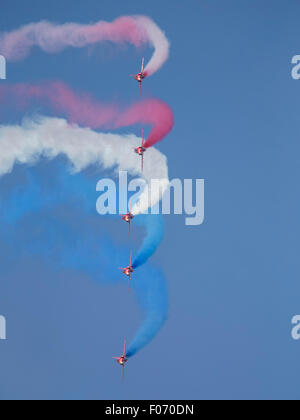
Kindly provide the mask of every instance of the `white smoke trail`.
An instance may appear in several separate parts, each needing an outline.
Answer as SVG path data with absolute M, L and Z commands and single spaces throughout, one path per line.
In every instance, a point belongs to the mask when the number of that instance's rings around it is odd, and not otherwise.
M 149 18 L 145 16 L 123 16 L 111 22 L 100 21 L 94 24 L 89 24 L 67 23 L 59 25 L 44 21 L 28 24 L 10 32 L 0 33 L 0 53 L 8 60 L 20 60 L 26 58 L 33 47 L 38 47 L 48 53 L 56 53 L 61 51 L 68 47 L 81 48 L 98 43 L 107 41 L 120 44 L 127 42 L 132 44 L 138 47 L 146 43 L 150 44 L 155 50 L 153 55 L 149 63 L 146 68 L 147 75 L 151 75 L 159 69 L 169 57 L 169 51 L 170 45 L 163 31 Z
M 90 165 L 97 164 L 103 169 L 114 169 L 118 172 L 127 171 L 132 175 L 141 175 L 139 170 L 140 162 L 133 150 L 142 140 L 134 135 L 123 135 L 99 133 L 88 128 L 82 128 L 75 125 L 69 125 L 65 119 L 39 117 L 36 121 L 28 120 L 19 126 L 0 126 L 0 176 L 11 172 L 17 163 L 32 165 L 42 157 L 53 159 L 62 154 L 66 156 L 70 162 L 74 173 L 82 171 Z M 138 202 L 131 211 L 135 215 L 146 212 L 149 206 L 153 206 L 159 201 L 169 185 L 167 161 L 166 157 L 155 148 L 150 148 L 147 152 L 143 175 L 146 181 L 150 186 L 152 178 L 158 180 L 161 187 L 159 192 L 152 195 L 150 205 L 148 197 L 148 187 L 143 191 Z
M 151 59 L 147 65 L 145 69 L 147 76 L 150 76 L 160 69 L 162 66 L 169 58 L 170 44 L 165 34 L 152 20 L 145 16 L 138 16 L 137 19 L 139 23 L 145 30 L 150 43 L 155 49 L 154 53 Z

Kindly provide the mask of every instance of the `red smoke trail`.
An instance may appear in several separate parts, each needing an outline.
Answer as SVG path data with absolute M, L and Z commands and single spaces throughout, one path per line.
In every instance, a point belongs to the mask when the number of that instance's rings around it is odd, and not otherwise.
M 154 99 L 148 99 L 132 106 L 127 110 L 119 115 L 117 122 L 120 126 L 134 125 L 135 123 L 149 124 L 153 126 L 151 133 L 145 143 L 144 147 L 148 148 L 154 145 L 160 141 L 172 130 L 174 123 L 174 118 L 172 110 L 167 104 L 160 100 Z
M 174 123 L 173 113 L 170 107 L 162 101 L 155 99 L 148 99 L 132 105 L 128 108 L 124 110 L 116 105 L 110 105 L 102 104 L 94 100 L 90 95 L 83 93 L 75 93 L 66 85 L 60 82 L 55 82 L 47 84 L 37 85 L 20 84 L 0 87 L 0 103 L 12 100 L 22 109 L 28 108 L 33 100 L 41 101 L 52 108 L 55 111 L 63 114 L 68 118 L 71 123 L 75 123 L 95 129 L 102 127 L 108 129 L 125 127 L 137 124 L 144 124 L 151 125 L 152 129 L 144 147 L 148 148 L 159 142 L 172 130 Z

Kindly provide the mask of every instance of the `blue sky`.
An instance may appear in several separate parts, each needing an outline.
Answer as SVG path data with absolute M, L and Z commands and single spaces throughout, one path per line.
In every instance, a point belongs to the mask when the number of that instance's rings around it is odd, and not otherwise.
M 36 255 L 17 254 L 4 235 L 0 238 L 1 272 L 0 312 L 8 320 L 8 340 L 0 343 L 0 398 L 5 399 L 248 399 L 299 399 L 298 358 L 300 343 L 291 340 L 291 318 L 300 313 L 299 258 L 299 166 L 300 138 L 299 101 L 300 82 L 291 78 L 291 58 L 300 52 L 299 1 L 194 0 L 166 2 L 86 0 L 82 2 L 33 0 L 1 0 L 0 30 L 11 30 L 23 24 L 44 19 L 62 23 L 68 21 L 87 23 L 101 19 L 110 20 L 125 14 L 144 14 L 150 16 L 166 33 L 172 44 L 170 61 L 156 74 L 145 82 L 144 94 L 166 100 L 175 112 L 175 129 L 158 147 L 168 158 L 171 178 L 204 178 L 206 182 L 206 219 L 201 227 L 186 227 L 182 216 L 165 216 L 166 229 L 164 242 L 149 265 L 149 270 L 162 269 L 168 283 L 170 307 L 168 321 L 156 339 L 128 363 L 125 385 L 120 382 L 121 373 L 110 357 L 120 354 L 124 335 L 131 339 L 141 322 L 141 313 L 134 296 L 127 293 L 126 285 L 103 285 L 93 281 L 86 270 L 60 269 Z M 8 83 L 62 80 L 103 100 L 129 102 L 136 98 L 138 87 L 127 77 L 139 67 L 141 54 L 134 49 L 106 45 L 88 50 L 69 50 L 57 55 L 47 55 L 37 50 L 23 62 L 7 64 Z M 47 224 L 58 220 L 60 226 L 78 225 L 77 238 L 84 237 L 90 229 L 99 229 L 99 239 L 108 234 L 122 253 L 126 251 L 126 229 L 119 220 L 102 219 L 94 213 L 87 222 L 79 210 L 67 201 L 52 213 L 45 208 L 25 217 L 16 236 L 20 242 L 17 247 L 30 248 L 34 227 L 48 246 L 62 250 L 71 237 L 68 229 L 58 228 L 54 244 L 47 239 Z M 23 183 L 27 168 L 20 168 L 0 181 L 0 197 Z M 36 168 L 42 180 L 53 179 L 58 162 Z M 142 239 L 141 232 L 137 232 L 136 245 Z M 151 56 L 151 50 L 146 50 L 147 59 Z M 12 112 L 9 121 L 16 119 Z

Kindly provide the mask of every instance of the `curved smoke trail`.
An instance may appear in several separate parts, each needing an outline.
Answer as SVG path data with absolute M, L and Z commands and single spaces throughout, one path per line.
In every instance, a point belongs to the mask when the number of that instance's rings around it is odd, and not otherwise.
M 167 104 L 160 100 L 156 99 L 148 99 L 132 105 L 127 108 L 123 109 L 115 105 L 103 104 L 95 100 L 85 93 L 76 93 L 64 83 L 60 82 L 47 83 L 34 85 L 26 84 L 19 84 L 0 87 L 0 104 L 5 102 L 6 107 L 10 104 L 14 106 L 18 105 L 21 108 L 26 108 L 35 100 L 41 101 L 56 111 L 65 114 L 71 122 L 87 126 L 94 129 L 103 127 L 117 129 L 115 128 L 127 127 L 136 124 L 147 124 L 153 126 L 144 147 L 148 148 L 158 143 L 172 130 L 174 123 L 174 118 L 172 110 Z
M 57 112 L 67 115 L 70 121 L 76 123 L 83 124 L 92 128 L 108 127 L 117 128 L 133 125 L 137 123 L 154 125 L 145 144 L 146 149 L 163 139 L 170 131 L 173 127 L 174 121 L 174 117 L 171 109 L 168 105 L 161 101 L 153 99 L 144 101 L 141 103 L 135 104 L 124 110 L 119 109 L 116 105 L 104 105 L 95 101 L 86 94 L 77 94 L 64 84 L 59 82 L 47 84 L 37 85 L 20 84 L 0 87 L 0 104 L 5 102 L 6 107 L 10 104 L 15 107 L 17 106 L 23 109 L 27 109 L 33 100 L 43 101 Z M 158 169 L 161 163 L 159 160 L 157 162 L 149 156 L 150 150 L 148 149 L 145 170 L 146 177 L 148 181 L 152 178 L 160 180 L 160 190 L 152 195 L 152 206 L 160 200 L 170 184 L 169 183 L 167 174 L 157 177 L 152 172 L 147 174 L 147 167 Z M 149 202 L 148 198 L 150 191 L 146 189 L 144 193 L 140 198 L 139 205 L 133 208 L 133 214 L 144 213 L 149 206 Z M 139 139 L 132 147 L 129 155 L 128 151 L 125 155 L 130 161 L 137 156 L 131 150 L 142 142 Z M 121 155 L 122 149 L 116 150 L 116 155 Z
M 16 163 L 24 163 L 31 164 L 43 156 L 52 159 L 62 154 L 68 158 L 72 165 L 74 172 L 79 172 L 93 164 L 98 164 L 104 169 L 113 169 L 117 172 L 126 171 L 133 175 L 140 174 L 138 160 L 132 149 L 142 140 L 133 135 L 122 135 L 98 133 L 90 129 L 67 124 L 66 120 L 55 118 L 44 118 L 40 117 L 37 121 L 27 120 L 20 126 L 0 126 L 0 142 L 2 151 L 0 155 L 0 175 L 10 172 Z M 153 178 L 159 180 L 162 190 L 169 186 L 167 161 L 165 156 L 156 149 L 152 148 L 148 152 L 148 156 L 145 165 L 143 175 L 149 184 Z M 147 188 L 142 193 L 137 204 L 132 210 L 133 214 L 140 214 L 147 211 L 149 204 Z M 152 205 L 158 202 L 162 196 L 159 190 L 156 196 L 152 195 Z
M 162 30 L 149 18 L 145 16 L 123 16 L 111 22 L 100 21 L 94 24 L 85 25 L 76 23 L 54 24 L 46 21 L 42 21 L 37 23 L 31 23 L 11 32 L 7 32 L 0 34 L 0 54 L 4 55 L 7 60 L 15 61 L 23 59 L 27 57 L 33 47 L 37 46 L 47 53 L 56 53 L 61 51 L 68 47 L 81 48 L 91 45 L 107 41 L 120 44 L 126 43 L 130 43 L 137 47 L 147 43 L 151 45 L 154 49 L 154 53 L 145 70 L 146 76 L 154 74 L 168 59 L 170 45 L 168 40 Z
M 128 358 L 132 357 L 141 349 L 151 342 L 162 328 L 167 319 L 168 313 L 168 292 L 166 283 L 162 273 L 147 266 L 147 270 L 143 270 L 143 276 L 137 280 L 135 287 L 135 292 L 137 297 L 140 302 L 144 302 L 142 306 L 145 312 L 144 320 L 131 343 L 126 355 Z M 151 279 L 151 286 L 147 285 L 147 275 L 150 275 Z
M 133 268 L 136 269 L 145 264 L 149 259 L 155 252 L 159 246 L 163 239 L 164 233 L 164 227 L 163 220 L 160 216 L 152 215 L 152 217 L 144 220 L 141 218 L 143 223 L 146 228 L 146 235 L 141 248 L 138 253 L 137 257 L 135 259 L 133 264 Z
M 116 268 L 125 255 L 125 251 L 121 253 L 106 234 L 99 235 L 100 227 L 97 222 L 97 229 L 91 218 L 95 213 L 94 200 L 94 183 L 82 173 L 76 173 L 70 176 L 64 164 L 53 159 L 48 165 L 51 174 L 51 185 L 49 189 L 49 180 L 41 175 L 40 170 L 45 162 L 30 168 L 25 164 L 26 172 L 21 166 L 23 185 L 13 185 L 7 193 L 4 188 L 0 190 L 0 240 L 5 244 L 5 248 L 13 250 L 14 260 L 7 258 L 1 260 L 2 272 L 15 263 L 15 258 L 36 256 L 50 262 L 52 268 L 59 270 L 70 269 L 85 273 L 98 282 L 113 284 L 123 283 L 127 285 L 127 280 L 121 276 Z M 137 332 L 128 351 L 128 357 L 132 356 L 150 342 L 157 334 L 167 318 L 168 302 L 167 290 L 164 277 L 160 271 L 151 267 L 138 272 L 132 286 L 143 314 L 143 320 L 140 328 Z M 153 216 L 142 216 L 138 223 L 145 226 Z M 76 213 L 76 224 L 72 223 L 69 213 Z M 70 211 L 61 211 L 62 206 L 66 206 Z M 58 241 L 63 231 L 64 242 Z

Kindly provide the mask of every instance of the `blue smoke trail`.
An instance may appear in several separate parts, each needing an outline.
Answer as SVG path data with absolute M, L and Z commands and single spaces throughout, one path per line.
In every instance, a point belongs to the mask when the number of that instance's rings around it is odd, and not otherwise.
M 163 218 L 159 215 L 153 215 L 149 217 L 142 216 L 137 220 L 138 224 L 140 222 L 145 225 L 146 229 L 146 236 L 143 243 L 141 248 L 133 264 L 133 268 L 136 269 L 145 264 L 154 254 L 161 243 L 164 235 L 164 227 Z
M 135 292 L 144 312 L 144 320 L 140 328 L 137 332 L 129 348 L 126 356 L 129 358 L 133 356 L 142 348 L 152 341 L 163 326 L 167 319 L 168 313 L 168 295 L 166 283 L 163 274 L 159 271 L 155 269 L 147 267 L 147 269 L 142 269 L 142 276 L 135 283 Z M 151 286 L 149 288 L 149 275 L 150 277 Z
M 95 189 L 96 181 L 91 180 L 87 175 L 81 174 L 70 175 L 66 169 L 65 161 L 61 162 L 57 160 L 50 163 L 46 161 L 34 168 L 25 169 L 21 166 L 17 168 L 19 185 L 9 183 L 9 175 L 0 178 L 0 239 L 13 251 L 14 259 L 10 261 L 2 261 L 8 266 L 15 263 L 16 258 L 25 255 L 42 256 L 51 262 L 52 267 L 58 270 L 69 268 L 86 273 L 97 282 L 116 284 L 122 282 L 127 285 L 127 278 L 123 277 L 118 270 L 120 260 L 128 254 L 128 250 L 118 250 L 107 233 L 98 231 L 103 228 L 101 219 L 96 212 L 95 205 L 97 197 Z M 132 357 L 138 351 L 149 343 L 157 334 L 167 318 L 168 296 L 164 277 L 159 270 L 147 267 L 136 274 L 133 288 L 143 314 L 143 321 L 128 351 L 128 357 Z M 139 224 L 146 227 L 147 235 L 138 257 L 139 261 L 145 262 L 161 240 L 162 222 L 158 216 L 143 216 L 137 219 Z M 150 246 L 151 238 L 156 239 L 155 246 Z M 99 230 L 94 228 L 99 222 Z

